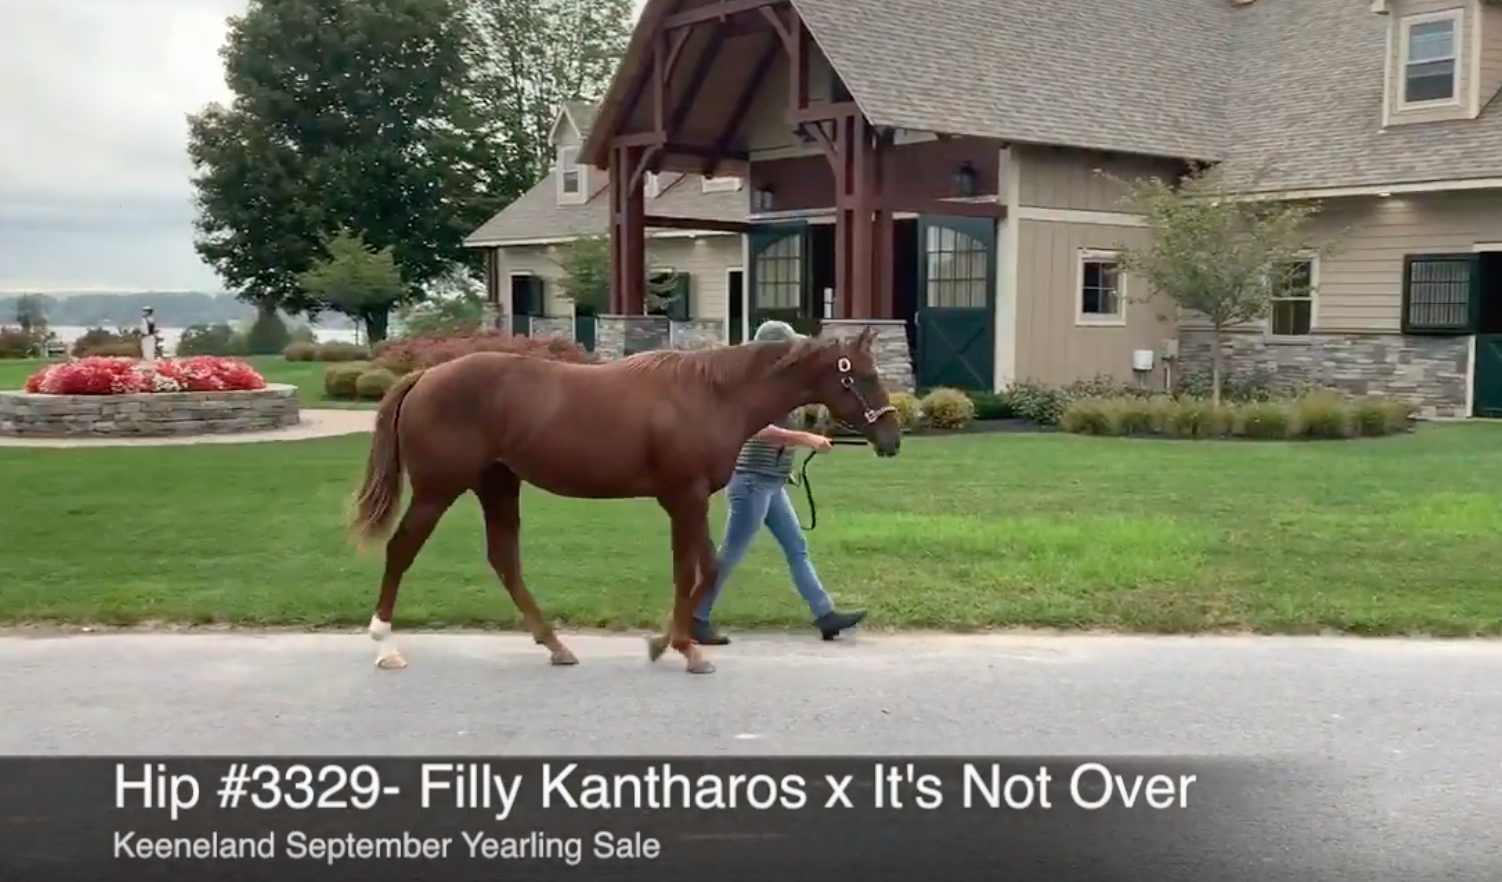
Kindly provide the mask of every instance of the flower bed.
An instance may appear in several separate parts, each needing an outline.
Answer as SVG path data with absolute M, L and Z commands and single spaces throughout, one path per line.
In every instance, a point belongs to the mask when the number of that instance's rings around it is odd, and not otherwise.
M 0 392 L 0 435 L 31 437 L 148 437 L 262 431 L 298 425 L 301 418 L 296 386 L 268 383 L 245 362 L 207 356 L 180 360 L 161 360 L 151 367 L 124 357 L 91 357 L 49 366 L 28 379 L 25 390 Z
M 162 359 L 151 365 L 126 357 L 92 356 L 51 365 L 35 373 L 26 381 L 25 391 L 33 394 L 56 395 L 120 395 L 154 393 L 250 391 L 266 388 L 266 381 L 252 366 L 240 360 L 206 356 L 183 359 Z

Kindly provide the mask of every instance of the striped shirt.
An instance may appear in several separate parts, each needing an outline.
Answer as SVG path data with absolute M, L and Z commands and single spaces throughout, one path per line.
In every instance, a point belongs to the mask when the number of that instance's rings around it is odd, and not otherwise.
M 791 450 L 753 437 L 744 445 L 739 454 L 735 466 L 737 470 L 775 477 L 787 478 L 791 476 L 794 458 Z M 789 429 L 795 428 L 792 413 L 774 424 L 782 428 Z

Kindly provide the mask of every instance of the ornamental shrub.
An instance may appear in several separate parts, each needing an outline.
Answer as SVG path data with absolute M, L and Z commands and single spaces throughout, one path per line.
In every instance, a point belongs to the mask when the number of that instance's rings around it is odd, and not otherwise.
M 499 330 L 488 330 L 465 334 L 404 337 L 389 342 L 373 357 L 372 366 L 384 368 L 399 376 L 416 369 L 423 369 L 475 352 L 486 351 L 511 353 L 572 363 L 591 363 L 599 360 L 572 340 L 557 337 L 537 338 L 518 336 Z
M 974 420 L 976 413 L 976 406 L 969 396 L 957 389 L 942 387 L 931 390 L 922 400 L 921 409 L 931 427 L 938 429 L 961 429 Z

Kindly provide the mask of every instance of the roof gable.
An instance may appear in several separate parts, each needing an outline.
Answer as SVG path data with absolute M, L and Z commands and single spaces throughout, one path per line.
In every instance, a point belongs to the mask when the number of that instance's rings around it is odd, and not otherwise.
M 1298 189 L 1502 176 L 1502 113 L 1492 95 L 1480 96 L 1485 108 L 1478 119 L 1381 127 L 1390 17 L 1373 14 L 1373 3 L 1360 0 L 980 0 L 789 0 L 826 58 L 872 124 L 1020 142 L 1218 162 L 1229 179 L 1244 179 L 1250 169 L 1272 163 L 1258 189 Z M 650 66 L 652 35 L 678 0 L 648 0 L 585 150 L 591 161 L 603 167 L 617 106 Z

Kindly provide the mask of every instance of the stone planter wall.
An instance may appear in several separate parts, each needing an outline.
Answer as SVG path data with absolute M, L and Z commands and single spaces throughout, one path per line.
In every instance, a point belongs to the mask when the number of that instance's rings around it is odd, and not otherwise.
M 269 384 L 265 389 L 250 391 L 132 394 L 128 395 L 49 395 L 10 391 L 0 392 L 0 435 L 27 437 L 154 437 L 263 431 L 296 426 L 300 421 L 300 406 L 295 385 Z
M 1304 384 L 1317 384 L 1360 396 L 1380 394 L 1406 400 L 1417 406 L 1424 418 L 1468 417 L 1466 384 L 1470 366 L 1468 337 L 1456 337 L 1348 334 L 1311 335 L 1305 338 L 1270 340 L 1259 333 L 1227 333 L 1224 340 L 1224 363 L 1229 374 L 1267 374 L 1281 390 Z M 1213 333 L 1196 329 L 1181 329 L 1179 336 L 1179 362 L 1174 371 L 1210 371 Z

